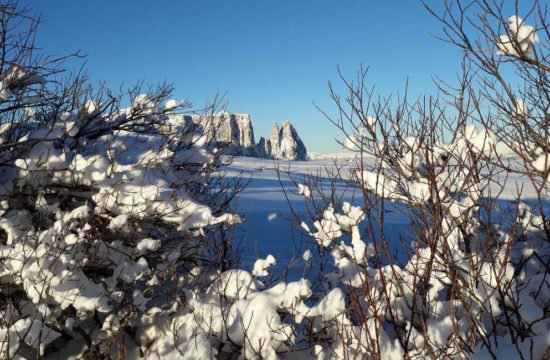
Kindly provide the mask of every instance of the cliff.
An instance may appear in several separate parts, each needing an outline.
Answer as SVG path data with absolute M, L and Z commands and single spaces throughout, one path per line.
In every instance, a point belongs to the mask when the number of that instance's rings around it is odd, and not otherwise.
M 244 114 L 224 112 L 220 112 L 209 118 L 195 115 L 189 117 L 193 122 L 201 125 L 204 133 L 211 139 L 214 146 L 223 147 L 228 146 L 227 154 L 242 156 L 257 156 L 253 128 L 249 114 Z
M 294 127 L 289 121 L 284 121 L 280 130 L 277 123 L 274 124 L 270 135 L 268 139 L 261 138 L 258 147 L 258 153 L 264 155 L 262 157 L 283 160 L 298 160 L 302 161 L 307 160 L 307 150 Z
M 267 139 L 261 137 L 257 145 L 255 142 L 254 133 L 251 119 L 249 114 L 244 114 L 224 112 L 220 112 L 211 117 L 197 116 L 199 115 L 185 116 L 179 115 L 171 117 L 171 124 L 186 123 L 193 123 L 197 125 L 200 132 L 206 135 L 212 145 L 218 147 L 227 147 L 227 154 L 239 156 L 247 156 L 283 160 L 307 160 L 307 151 L 296 130 L 289 121 L 284 121 L 279 129 L 277 122 L 273 125 L 271 133 Z

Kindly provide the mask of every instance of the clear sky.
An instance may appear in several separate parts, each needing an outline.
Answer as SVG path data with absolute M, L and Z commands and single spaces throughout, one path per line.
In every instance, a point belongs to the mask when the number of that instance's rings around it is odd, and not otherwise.
M 432 34 L 441 34 L 441 27 L 424 9 L 419 0 L 376 1 L 372 0 L 214 0 L 155 1 L 147 0 L 118 1 L 98 0 L 94 1 L 51 0 L 26 2 L 43 19 L 36 42 L 48 53 L 60 55 L 80 50 L 86 55 L 87 67 L 93 82 L 104 81 L 115 89 L 122 83 L 130 85 L 142 80 L 148 83 L 167 81 L 176 85 L 175 98 L 187 98 L 199 107 L 217 92 L 225 92 L 229 111 L 251 113 L 256 139 L 268 135 L 274 121 L 291 120 L 310 151 L 329 152 L 342 150 L 334 141 L 340 134 L 314 107 L 313 102 L 331 113 L 335 108 L 328 96 L 327 80 L 336 81 L 338 64 L 347 76 L 353 76 L 361 64 L 370 66 L 370 79 L 382 96 L 403 89 L 408 77 L 411 94 L 435 93 L 431 75 L 452 78 L 458 69 L 460 55 L 456 49 L 434 38 Z

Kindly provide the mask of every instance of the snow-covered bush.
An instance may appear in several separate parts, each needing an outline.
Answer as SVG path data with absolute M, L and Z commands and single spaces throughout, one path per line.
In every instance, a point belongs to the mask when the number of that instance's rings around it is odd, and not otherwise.
M 463 8 L 458 0 L 445 2 L 443 15 L 428 8 L 443 24 L 448 41 L 467 51 L 458 86 L 440 83 L 441 98 L 425 98 L 410 104 L 406 99 L 377 101 L 366 85 L 366 70 L 361 70 L 355 83 L 344 80 L 348 96 L 343 98 L 332 92 L 340 116 L 330 120 L 344 132 L 342 145 L 360 154 L 358 164 L 350 177 L 356 180 L 363 192 L 363 205 L 356 208 L 345 202 L 338 210 L 331 205 L 311 221 L 313 226 L 302 225 L 325 253 L 330 253 L 337 270 L 325 276 L 329 289 L 345 287 L 345 321 L 334 321 L 326 333 L 332 335 L 322 348 L 338 357 L 413 358 L 541 358 L 550 347 L 550 237 L 547 206 L 550 188 L 548 159 L 550 140 L 548 127 L 550 90 L 547 33 L 538 35 L 536 28 L 517 16 L 505 17 L 495 3 L 476 1 Z M 387 208 L 401 212 L 409 218 L 413 230 L 404 260 L 396 261 L 393 254 L 401 239 L 384 225 Z M 535 3 L 532 19 L 546 29 L 548 22 Z M 508 34 L 495 37 L 501 27 Z M 506 67 L 513 67 L 513 76 Z M 476 9 L 481 15 L 471 15 Z
M 182 301 L 182 288 L 199 286 L 212 270 L 229 266 L 232 253 L 219 240 L 224 228 L 239 221 L 239 217 L 228 212 L 228 200 L 240 189 L 238 179 L 225 179 L 219 171 L 223 150 L 211 147 L 204 135 L 210 114 L 205 112 L 200 126 L 179 114 L 186 104 L 168 99 L 172 87 L 163 84 L 142 94 L 139 86 L 122 95 L 116 95 L 105 89 L 94 93 L 79 76 L 62 82 L 54 76 L 61 70 L 61 59 L 48 59 L 35 55 L 32 44 L 36 23 L 27 11 L 19 8 L 17 2 L 0 4 L 0 20 L 3 43 L 0 54 L 0 238 L 0 358 L 77 357 L 102 358 L 123 357 L 135 358 L 140 351 L 145 352 L 163 329 L 151 325 L 151 309 L 170 311 Z M 148 334 L 141 334 L 146 326 Z

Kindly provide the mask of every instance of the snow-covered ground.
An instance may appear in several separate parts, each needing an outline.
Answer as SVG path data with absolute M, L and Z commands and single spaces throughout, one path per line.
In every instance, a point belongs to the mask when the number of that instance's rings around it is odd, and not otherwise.
M 288 274 L 291 279 L 297 279 L 303 274 L 304 266 L 302 255 L 308 249 L 314 250 L 313 240 L 303 235 L 293 214 L 303 214 L 307 211 L 304 196 L 300 195 L 294 182 L 303 183 L 308 175 L 317 175 L 325 187 L 330 190 L 331 173 L 340 167 L 340 173 L 345 178 L 356 164 L 355 159 L 351 156 L 344 157 L 339 154 L 325 154 L 312 161 L 277 161 L 246 157 L 235 157 L 232 164 L 224 169 L 230 177 L 242 174 L 244 179 L 250 179 L 249 185 L 235 200 L 234 205 L 239 215 L 243 216 L 246 220 L 243 224 L 237 225 L 235 236 L 241 247 L 241 267 L 250 271 L 256 259 L 265 257 L 271 253 L 277 260 L 277 265 L 273 268 L 279 276 L 289 263 L 291 267 Z M 402 240 L 408 240 L 411 229 L 408 218 L 401 212 L 402 204 L 388 202 L 385 217 L 385 234 L 392 242 L 396 255 L 402 255 Z M 522 189 L 523 201 L 535 203 L 535 193 L 527 178 L 509 174 L 507 179 L 503 179 L 492 186 L 494 192 L 498 186 L 505 185 L 500 198 L 503 206 L 512 205 L 519 188 Z M 336 191 L 344 196 L 344 200 L 361 205 L 360 190 L 344 180 L 338 180 L 336 184 Z
M 280 161 L 243 157 L 236 157 L 231 165 L 225 169 L 229 176 L 242 174 L 243 178 L 250 179 L 249 185 L 235 200 L 234 205 L 239 215 L 243 216 L 246 220 L 243 224 L 237 225 L 236 238 L 242 247 L 241 267 L 250 271 L 257 258 L 264 258 L 269 254 L 276 256 L 277 264 L 273 269 L 278 276 L 290 263 L 289 278 L 294 279 L 300 278 L 304 271 L 303 252 L 309 249 L 314 251 L 313 239 L 302 234 L 293 212 L 301 216 L 307 211 L 304 196 L 300 195 L 294 182 L 303 183 L 310 174 L 319 177 L 326 194 L 330 191 L 331 174 L 340 168 L 340 172 L 345 178 L 355 165 L 355 160 L 351 158 L 345 159 L 327 156 L 322 159 L 306 161 Z M 399 245 L 399 235 L 405 235 L 409 227 L 408 220 L 394 208 L 398 204 L 390 204 L 386 217 L 386 229 L 396 240 Z M 343 195 L 343 200 L 360 205 L 360 190 L 345 180 L 337 180 L 335 189 L 337 193 Z
M 327 170 L 336 168 L 334 163 L 326 160 L 304 161 L 277 161 L 255 158 L 237 157 L 231 166 L 227 167 L 228 176 L 242 174 L 243 178 L 250 179 L 249 185 L 235 200 L 234 205 L 238 213 L 246 219 L 244 223 L 237 226 L 236 236 L 237 240 L 241 240 L 242 252 L 241 259 L 243 268 L 250 270 L 257 258 L 264 258 L 269 254 L 275 255 L 278 264 L 275 269 L 279 272 L 295 258 L 294 267 L 291 274 L 299 276 L 303 268 L 303 264 L 300 260 L 304 251 L 311 245 L 306 243 L 297 229 L 291 207 L 297 213 L 304 213 L 306 206 L 304 197 L 298 194 L 298 190 L 289 176 L 298 182 L 303 182 L 304 177 L 310 174 L 318 174 L 328 181 Z M 338 191 L 345 192 L 346 184 L 342 181 L 338 181 Z M 347 196 L 351 198 L 353 194 L 353 189 L 347 189 Z

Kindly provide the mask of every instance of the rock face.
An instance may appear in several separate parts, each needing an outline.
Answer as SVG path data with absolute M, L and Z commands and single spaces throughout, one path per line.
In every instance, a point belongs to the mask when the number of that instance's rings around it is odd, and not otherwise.
M 189 116 L 173 116 L 171 120 L 175 124 L 184 123 L 192 123 L 199 126 L 201 133 L 205 134 L 213 146 L 220 147 L 227 147 L 227 153 L 231 155 L 256 157 L 281 160 L 307 160 L 307 150 L 292 124 L 288 121 L 283 121 L 281 128 L 276 122 L 273 126 L 268 139 L 261 137 L 257 145 L 255 142 L 253 128 L 249 114 L 244 114 L 224 112 L 220 112 L 211 117 L 202 117 L 197 115 Z
M 266 143 L 266 157 L 273 158 L 278 158 L 279 156 L 280 142 L 280 132 L 279 128 L 278 123 L 275 123 L 272 128 L 272 130 Z
M 258 153 L 261 153 L 265 158 L 269 158 L 283 160 L 307 160 L 307 151 L 304 145 L 292 124 L 288 121 L 284 121 L 280 130 L 277 123 L 275 123 L 268 139 L 261 138 L 258 147 Z
M 261 137 L 257 145 L 257 153 L 259 158 L 267 158 L 266 147 L 267 146 L 266 139 L 263 137 Z
M 216 146 L 228 146 L 227 154 L 242 156 L 257 156 L 253 128 L 249 114 L 243 114 L 224 112 L 220 112 L 207 120 L 198 116 L 192 116 L 193 122 L 201 124 L 213 141 Z

